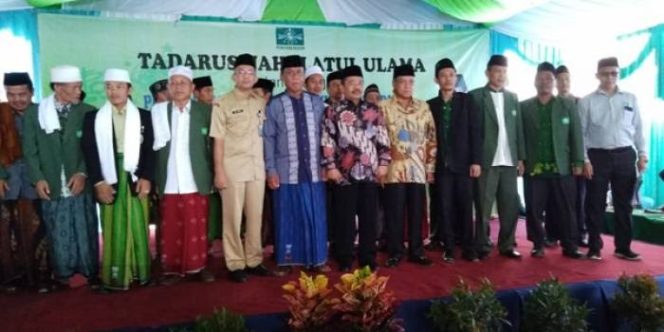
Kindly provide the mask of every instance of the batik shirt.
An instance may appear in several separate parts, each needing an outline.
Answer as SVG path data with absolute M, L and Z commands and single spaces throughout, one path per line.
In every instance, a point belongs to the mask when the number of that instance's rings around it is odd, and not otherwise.
M 338 169 L 342 175 L 341 184 L 348 184 L 354 181 L 376 181 L 376 171 L 379 166 L 387 166 L 391 159 L 390 154 L 389 139 L 382 114 L 376 105 L 361 101 L 357 105 L 350 101 L 344 100 L 334 106 L 330 106 L 326 109 L 323 122 L 321 144 L 323 148 L 322 166 L 328 170 Z
M 388 168 L 387 183 L 426 183 L 426 173 L 434 173 L 435 167 L 437 142 L 436 141 L 436 130 L 433 117 L 426 102 L 416 99 L 412 99 L 411 103 L 405 108 L 398 103 L 395 96 L 380 103 L 380 108 L 384 116 L 391 146 L 391 162 Z

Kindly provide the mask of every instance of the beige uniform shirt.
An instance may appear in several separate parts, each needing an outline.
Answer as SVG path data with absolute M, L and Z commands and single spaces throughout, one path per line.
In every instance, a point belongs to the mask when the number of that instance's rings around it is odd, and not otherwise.
M 210 136 L 214 138 L 220 138 L 224 140 L 224 151 L 223 160 L 225 173 L 229 181 L 238 182 L 261 180 L 265 180 L 265 171 L 263 151 L 262 128 L 265 117 L 265 109 L 264 100 L 252 92 L 245 93 L 236 89 L 222 96 L 213 103 L 213 107 Z

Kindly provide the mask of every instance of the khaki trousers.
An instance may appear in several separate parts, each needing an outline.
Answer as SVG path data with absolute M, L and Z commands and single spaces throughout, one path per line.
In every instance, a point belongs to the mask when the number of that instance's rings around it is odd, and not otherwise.
M 223 220 L 223 245 L 225 261 L 229 271 L 241 270 L 247 267 L 252 268 L 262 263 L 263 255 L 261 240 L 261 231 L 265 184 L 264 180 L 242 182 L 229 182 L 226 188 L 221 191 Z M 241 236 L 243 211 L 246 218 L 244 244 Z

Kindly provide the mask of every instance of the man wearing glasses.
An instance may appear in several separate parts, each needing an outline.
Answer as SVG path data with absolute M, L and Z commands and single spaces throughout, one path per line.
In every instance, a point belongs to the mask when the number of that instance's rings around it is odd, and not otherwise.
M 600 84 L 597 90 L 580 100 L 579 105 L 585 150 L 584 174 L 588 180 L 587 184 L 586 209 L 589 238 L 589 249 L 587 257 L 592 260 L 601 260 L 601 251 L 603 244 L 600 235 L 606 204 L 607 189 L 610 184 L 615 212 L 615 256 L 621 259 L 636 261 L 641 259 L 640 255 L 632 251 L 630 247 L 632 236 L 632 210 L 631 201 L 638 172 L 644 172 L 648 160 L 640 115 L 636 98 L 633 94 L 620 90 L 617 85 L 620 67 L 615 57 L 601 59 L 598 63 L 597 76 Z

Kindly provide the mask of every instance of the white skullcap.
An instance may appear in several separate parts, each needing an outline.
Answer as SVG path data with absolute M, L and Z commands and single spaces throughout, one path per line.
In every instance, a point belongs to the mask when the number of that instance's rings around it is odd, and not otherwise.
M 192 70 L 188 67 L 184 66 L 176 66 L 169 69 L 168 76 L 169 80 L 172 76 L 177 75 L 184 76 L 188 78 L 189 80 L 193 80 L 193 74 Z
M 121 69 L 112 68 L 106 70 L 104 76 L 104 82 L 112 81 L 117 82 L 122 82 L 131 83 L 130 76 L 127 70 Z
M 306 67 L 305 76 L 305 80 L 309 77 L 316 74 L 323 76 L 323 72 L 321 68 L 318 66 L 314 65 L 307 68 Z
M 51 83 L 68 83 L 81 82 L 82 80 L 80 70 L 79 68 L 74 66 L 68 65 L 62 65 L 51 68 Z

